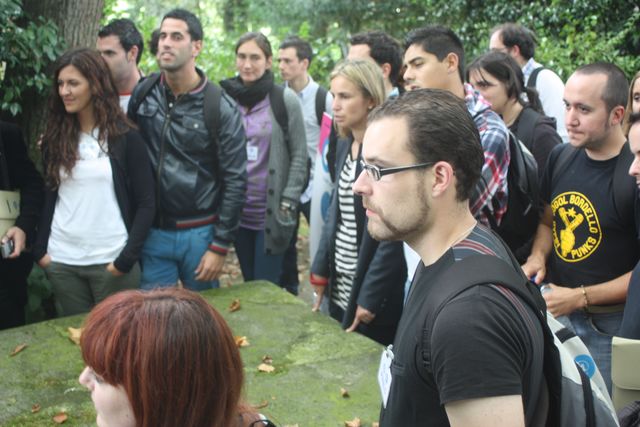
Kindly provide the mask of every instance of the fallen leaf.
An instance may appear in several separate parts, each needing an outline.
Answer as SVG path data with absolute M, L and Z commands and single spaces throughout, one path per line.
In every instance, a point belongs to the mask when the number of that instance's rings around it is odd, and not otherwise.
M 340 393 L 343 398 L 348 398 L 350 397 L 349 393 L 347 389 L 341 387 L 340 389 Z
M 236 336 L 234 337 L 236 345 L 238 348 L 245 347 L 249 346 L 250 344 L 246 336 Z
M 80 339 L 83 329 L 84 328 L 76 328 L 68 327 L 68 331 L 69 333 L 68 338 L 77 345 L 80 345 Z
M 68 418 L 67 414 L 63 412 L 59 413 L 53 417 L 53 421 L 58 424 L 62 424 L 66 422 Z
M 379 422 L 373 422 L 372 425 L 372 427 L 379 427 Z
M 16 355 L 25 349 L 28 345 L 24 343 L 15 347 L 15 348 L 10 354 L 11 358 L 12 357 Z
M 253 408 L 257 410 L 257 409 L 261 409 L 266 407 L 270 404 L 269 403 L 267 400 L 263 400 L 260 404 L 256 405 L 253 406 Z
M 271 365 L 273 363 L 273 359 L 268 355 L 264 355 L 262 358 L 262 362 L 266 364 Z
M 264 363 L 263 363 L 258 366 L 258 370 L 262 372 L 266 372 L 269 373 L 275 371 L 275 367 L 274 367 L 271 365 Z
M 239 299 L 234 299 L 228 309 L 229 312 L 233 312 L 237 311 L 241 308 L 240 301 Z
M 357 417 L 350 421 L 345 421 L 345 427 L 361 427 L 361 420 Z
M 33 404 L 31 408 L 31 412 L 34 413 L 36 413 L 40 411 L 41 407 L 41 405 L 37 404 Z

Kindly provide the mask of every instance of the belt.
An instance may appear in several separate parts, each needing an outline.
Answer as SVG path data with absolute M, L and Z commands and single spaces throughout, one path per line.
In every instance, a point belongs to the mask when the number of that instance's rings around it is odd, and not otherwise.
M 154 220 L 153 226 L 156 228 L 165 229 L 185 229 L 203 226 L 215 223 L 218 219 L 217 214 L 203 216 L 191 217 L 176 219 L 167 217 L 159 213 Z
M 590 305 L 582 309 L 587 313 L 592 314 L 599 314 L 616 313 L 624 311 L 625 304 L 616 304 L 614 305 Z

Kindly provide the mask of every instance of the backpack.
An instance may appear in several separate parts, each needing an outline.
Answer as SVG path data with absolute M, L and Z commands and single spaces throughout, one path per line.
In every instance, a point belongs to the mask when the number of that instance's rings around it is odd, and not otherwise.
M 540 67 L 535 69 L 531 72 L 531 73 L 527 82 L 526 87 L 535 89 L 537 81 L 538 75 L 540 72 L 546 69 L 545 67 Z
M 428 365 L 431 359 L 430 345 L 433 326 L 440 312 L 448 302 L 469 288 L 480 285 L 498 284 L 518 296 L 519 300 L 531 307 L 541 325 L 544 338 L 544 354 L 543 359 L 544 381 L 540 379 L 543 391 L 548 390 L 548 411 L 545 426 L 580 426 L 593 427 L 618 426 L 617 417 L 603 380 L 586 347 L 581 340 L 551 316 L 545 316 L 545 303 L 536 285 L 529 281 L 520 269 L 514 256 L 510 252 L 511 264 L 495 256 L 487 255 L 476 255 L 467 257 L 455 263 L 437 279 L 422 309 L 422 316 L 425 320 L 420 350 L 423 364 Z M 505 297 L 525 320 L 530 317 L 522 306 Z M 580 366 L 590 366 L 591 379 Z
M 327 90 L 319 85 L 316 93 L 315 104 L 315 108 L 317 120 L 318 125 L 321 126 L 323 115 L 325 111 L 326 104 Z
M 509 140 L 510 160 L 507 177 L 508 192 L 507 209 L 498 226 L 492 212 L 486 206 L 483 211 L 487 217 L 491 227 L 505 242 L 510 249 L 515 253 L 529 242 L 535 235 L 540 218 L 539 203 L 539 194 L 538 171 L 536 160 L 528 149 L 513 133 L 509 130 Z
M 632 214 L 634 210 L 635 184 L 634 180 L 628 175 L 629 168 L 634 159 L 634 157 L 629 147 L 628 140 L 623 146 L 616 160 L 613 179 L 613 194 L 614 208 L 617 212 L 619 217 L 624 217 Z M 577 149 L 572 150 L 570 144 L 561 144 L 561 151 L 558 155 L 555 163 L 553 166 L 552 174 L 565 170 L 573 158 L 581 151 Z

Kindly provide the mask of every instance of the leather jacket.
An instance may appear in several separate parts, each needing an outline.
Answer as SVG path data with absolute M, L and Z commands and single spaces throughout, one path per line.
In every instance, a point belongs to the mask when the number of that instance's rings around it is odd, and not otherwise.
M 202 82 L 191 92 L 175 97 L 164 83 L 163 75 L 140 103 L 136 111 L 128 111 L 129 116 L 137 123 L 146 141 L 156 179 L 156 195 L 157 205 L 154 227 L 172 229 L 193 227 L 216 222 L 214 239 L 209 248 L 226 251 L 234 241 L 242 207 L 245 201 L 246 179 L 246 140 L 241 117 L 233 100 L 224 91 L 220 103 L 220 124 L 215 141 L 210 135 L 204 121 L 204 89 L 210 82 L 201 70 L 197 70 Z M 132 99 L 136 98 L 136 91 L 141 90 L 139 85 L 133 90 Z

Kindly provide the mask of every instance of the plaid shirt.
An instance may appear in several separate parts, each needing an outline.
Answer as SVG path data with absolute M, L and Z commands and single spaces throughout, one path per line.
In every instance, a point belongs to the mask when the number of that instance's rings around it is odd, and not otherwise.
M 486 215 L 483 211 L 486 207 L 491 212 L 499 225 L 507 207 L 507 175 L 510 156 L 508 141 L 509 137 L 507 127 L 499 116 L 490 108 L 490 104 L 470 85 L 465 83 L 465 100 L 469 112 L 473 118 L 479 132 L 484 152 L 485 162 L 482 169 L 481 177 L 470 199 L 470 208 L 472 213 L 479 221 L 488 226 L 489 225 Z
M 541 64 L 537 62 L 532 58 L 530 58 L 526 64 L 522 67 L 522 73 L 523 71 L 525 86 L 528 81 L 531 74 L 535 69 L 542 67 L 542 64 Z

